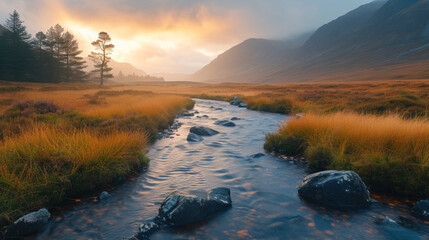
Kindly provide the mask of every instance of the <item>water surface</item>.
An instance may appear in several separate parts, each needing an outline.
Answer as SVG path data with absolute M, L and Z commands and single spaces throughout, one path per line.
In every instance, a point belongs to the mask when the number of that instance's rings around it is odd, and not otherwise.
M 111 192 L 112 197 L 105 202 L 90 204 L 68 212 L 57 218 L 46 232 L 40 235 L 37 239 L 121 239 L 134 235 L 142 221 L 155 217 L 161 202 L 170 191 L 217 187 L 230 187 L 233 203 L 232 209 L 204 222 L 180 228 L 164 228 L 152 236 L 151 239 L 337 239 L 429 239 L 429 229 L 424 223 L 410 216 L 408 207 L 376 203 L 368 210 L 349 212 L 332 211 L 302 203 L 297 194 L 297 188 L 303 178 L 307 175 L 305 166 L 301 166 L 270 155 L 252 159 L 251 154 L 263 153 L 264 135 L 276 130 L 280 122 L 287 120 L 286 115 L 256 112 L 236 107 L 223 102 L 204 100 L 197 100 L 195 110 L 200 111 L 196 116 L 176 119 L 183 124 L 171 137 L 157 141 L 149 150 L 150 165 L 146 171 L 136 179 L 120 186 Z M 199 143 L 188 143 L 186 139 L 190 127 L 201 125 L 218 130 L 220 134 L 210 137 Z M 233 117 L 240 117 L 236 127 L 230 128 L 214 125 L 215 120 L 229 119 Z M 387 221 L 386 216 L 396 221 L 401 217 L 404 226 Z M 204 115 L 209 118 L 197 118 Z

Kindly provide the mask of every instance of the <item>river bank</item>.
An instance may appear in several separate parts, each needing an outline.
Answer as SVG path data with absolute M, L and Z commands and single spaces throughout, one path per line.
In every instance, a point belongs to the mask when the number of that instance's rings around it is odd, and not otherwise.
M 3 94 L 1 98 L 9 98 L 12 102 L 12 106 L 2 109 L 0 120 L 0 213 L 1 225 L 5 226 L 27 213 L 43 207 L 50 208 L 56 206 L 69 199 L 81 196 L 93 191 L 99 191 L 140 170 L 149 161 L 145 154 L 146 148 L 155 141 L 158 132 L 168 128 L 173 122 L 176 115 L 193 107 L 193 101 L 186 97 L 154 94 L 149 92 L 129 91 L 106 91 L 95 88 L 89 89 L 67 90 L 67 94 L 63 91 L 39 91 L 32 89 L 21 89 Z
M 178 228 L 170 227 L 164 228 L 152 235 L 150 239 L 205 239 L 214 237 L 220 239 L 316 239 L 327 238 L 342 239 L 346 238 L 381 239 L 423 239 L 429 232 L 428 227 L 421 221 L 410 215 L 410 207 L 402 205 L 391 205 L 387 202 L 374 202 L 371 208 L 357 211 L 341 211 L 331 210 L 304 202 L 298 196 L 297 189 L 302 180 L 308 174 L 306 165 L 297 164 L 264 153 L 263 147 L 265 134 L 277 130 L 279 122 L 285 121 L 285 115 L 251 111 L 221 102 L 205 100 L 196 100 L 193 116 L 182 116 L 177 119 L 180 126 L 168 137 L 158 140 L 149 150 L 147 155 L 151 160 L 146 171 L 132 181 L 126 182 L 110 192 L 111 196 L 107 201 L 88 204 L 69 211 L 54 220 L 46 231 L 40 234 L 36 239 L 74 239 L 78 238 L 109 239 L 120 239 L 134 235 L 143 221 L 154 218 L 158 213 L 159 206 L 165 197 L 173 191 L 186 191 L 192 189 L 204 189 L 216 187 L 226 187 L 231 189 L 232 209 L 203 222 Z M 220 133 L 213 136 L 208 136 L 199 142 L 187 142 L 187 136 L 191 128 L 197 126 L 210 127 Z M 229 120 L 235 116 L 235 127 L 227 127 L 215 124 L 219 120 Z M 386 219 L 393 219 L 397 224 L 390 225 Z M 408 220 L 411 225 L 402 224 Z

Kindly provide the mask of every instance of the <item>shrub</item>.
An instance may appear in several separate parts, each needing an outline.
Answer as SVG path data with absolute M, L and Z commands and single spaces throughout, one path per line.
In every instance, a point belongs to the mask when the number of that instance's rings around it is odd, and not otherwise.
M 309 166 L 311 170 L 316 171 L 320 171 L 327 170 L 330 166 L 333 161 L 334 157 L 333 153 L 332 153 L 330 148 L 320 145 L 316 145 L 314 146 L 308 147 L 305 152 L 305 155 L 308 161 Z
M 306 147 L 306 143 L 304 139 L 292 135 L 290 136 L 286 136 L 286 137 L 275 134 L 268 134 L 266 137 L 266 141 L 264 147 L 267 151 L 272 152 L 274 152 L 288 156 L 294 156 L 299 155 L 304 153 Z

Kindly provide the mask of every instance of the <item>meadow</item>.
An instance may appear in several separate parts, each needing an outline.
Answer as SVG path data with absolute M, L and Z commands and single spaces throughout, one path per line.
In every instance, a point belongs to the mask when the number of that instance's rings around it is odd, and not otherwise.
M 428 122 L 429 84 L 421 80 L 399 81 L 391 80 L 374 82 L 280 84 L 276 85 L 250 84 L 235 84 L 165 83 L 128 86 L 101 86 L 88 84 L 48 84 L 0 82 L 0 204 L 1 223 L 5 224 L 30 211 L 61 204 L 64 200 L 77 197 L 89 192 L 96 192 L 135 172 L 147 163 L 144 153 L 146 147 L 155 140 L 158 131 L 168 128 L 177 114 L 194 106 L 190 97 L 229 101 L 235 96 L 239 96 L 249 109 L 303 116 L 292 119 L 290 123 L 280 127 L 278 132 L 267 135 L 265 147 L 267 151 L 290 156 L 306 156 L 313 171 L 328 169 L 354 169 L 374 191 L 410 197 L 429 196 L 428 184 L 429 126 Z
M 1 225 L 5 225 L 26 213 L 44 207 L 53 207 L 68 199 L 75 198 L 91 192 L 98 192 L 139 171 L 149 160 L 144 156 L 146 147 L 156 139 L 157 132 L 167 128 L 172 124 L 176 115 L 193 107 L 193 102 L 189 97 L 154 93 L 147 91 L 119 90 L 89 85 L 67 84 L 56 85 L 38 84 L 16 84 L 1 83 L 0 88 L 0 214 Z
M 229 83 L 213 85 L 201 84 L 167 86 L 163 85 L 143 86 L 151 91 L 168 93 L 179 92 L 187 96 L 226 101 L 230 101 L 235 96 L 239 96 L 247 105 L 248 109 L 287 114 L 299 116 L 280 128 L 278 132 L 267 135 L 265 146 L 268 152 L 290 156 L 303 156 L 308 159 L 310 168 L 314 171 L 329 169 L 346 170 L 353 170 L 359 173 L 373 192 L 382 193 L 415 199 L 429 196 L 429 167 L 428 163 L 429 149 L 429 121 L 429 83 L 425 80 L 392 80 L 386 81 L 330 83 L 279 84 L 275 85 L 251 84 L 233 84 Z

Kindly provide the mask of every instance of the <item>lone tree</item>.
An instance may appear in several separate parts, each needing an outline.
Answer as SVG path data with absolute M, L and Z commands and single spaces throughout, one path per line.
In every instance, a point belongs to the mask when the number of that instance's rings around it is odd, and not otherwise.
M 107 32 L 100 32 L 97 40 L 91 43 L 95 47 L 95 51 L 90 53 L 89 57 L 94 63 L 95 70 L 92 71 L 100 74 L 100 85 L 104 85 L 104 79 L 111 78 L 113 78 L 113 75 L 108 73 L 113 69 L 107 66 L 111 58 L 111 57 L 108 56 L 113 52 L 114 45 L 110 43 L 111 39 Z

